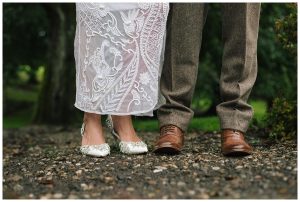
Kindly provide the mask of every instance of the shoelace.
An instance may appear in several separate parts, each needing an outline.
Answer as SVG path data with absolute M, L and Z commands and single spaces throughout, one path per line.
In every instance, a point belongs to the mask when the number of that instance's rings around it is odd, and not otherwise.
M 244 137 L 239 131 L 235 130 L 233 130 L 233 132 L 229 134 L 227 134 L 223 136 L 222 137 L 222 141 L 225 141 L 223 140 L 230 137 L 233 138 L 239 138 L 244 139 Z
M 162 134 L 175 134 L 175 131 L 176 127 L 172 125 L 168 125 L 164 127 L 163 127 L 161 131 Z

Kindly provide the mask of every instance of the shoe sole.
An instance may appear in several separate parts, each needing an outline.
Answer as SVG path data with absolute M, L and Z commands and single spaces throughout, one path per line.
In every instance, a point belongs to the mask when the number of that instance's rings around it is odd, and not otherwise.
M 222 152 L 224 156 L 230 156 L 235 157 L 246 156 L 251 155 L 251 151 L 245 150 L 241 150 L 236 149 L 226 152 Z
M 179 154 L 180 152 L 180 150 L 172 147 L 161 147 L 156 149 L 155 148 L 154 153 L 159 154 L 167 154 L 172 155 Z
M 81 154 L 87 156 L 91 157 L 102 158 L 107 156 L 111 153 L 104 155 L 94 155 L 81 152 Z

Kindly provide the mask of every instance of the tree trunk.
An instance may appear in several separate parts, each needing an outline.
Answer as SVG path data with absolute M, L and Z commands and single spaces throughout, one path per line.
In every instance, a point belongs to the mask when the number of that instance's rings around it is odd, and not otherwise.
M 75 65 L 73 53 L 73 43 L 76 24 L 75 23 L 75 9 L 74 4 L 60 3 L 45 3 L 44 7 L 47 13 L 50 26 L 48 52 L 48 57 L 43 84 L 40 93 L 34 121 L 36 123 L 59 124 L 63 125 L 72 122 L 76 111 L 73 106 L 75 97 Z

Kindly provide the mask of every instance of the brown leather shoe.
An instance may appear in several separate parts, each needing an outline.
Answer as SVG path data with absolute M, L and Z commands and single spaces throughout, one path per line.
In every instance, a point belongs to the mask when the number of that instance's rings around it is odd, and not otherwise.
M 251 146 L 248 145 L 244 138 L 244 136 L 242 132 L 234 130 L 228 129 L 226 129 L 222 131 L 221 136 L 221 144 L 222 144 L 221 148 L 223 155 L 228 156 L 241 156 L 250 155 L 252 151 L 252 150 Z
M 160 136 L 155 145 L 154 150 L 155 153 L 164 154 L 178 154 L 181 150 L 183 146 L 184 139 L 184 135 L 180 128 L 174 125 L 166 125 L 160 128 Z

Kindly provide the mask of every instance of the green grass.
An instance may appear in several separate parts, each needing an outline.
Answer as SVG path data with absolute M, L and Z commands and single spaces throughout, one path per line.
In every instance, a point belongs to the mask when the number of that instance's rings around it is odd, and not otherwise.
M 199 118 L 197 117 L 192 119 L 192 120 L 189 126 L 189 130 L 192 131 L 215 131 L 219 130 L 219 120 L 217 116 L 210 116 L 212 117 L 207 117 Z
M 33 111 L 33 107 L 31 108 L 27 108 L 21 111 L 17 112 L 12 115 L 4 117 L 3 120 L 3 127 L 4 129 L 13 128 L 18 128 L 26 126 L 30 124 L 32 119 Z
M 265 117 L 267 110 L 267 105 L 265 101 L 261 100 L 257 100 L 255 101 L 251 101 L 249 102 L 252 106 L 254 110 L 254 118 L 258 120 L 258 122 L 264 121 L 263 120 Z
M 219 129 L 219 126 L 218 117 L 214 116 L 210 117 L 196 118 L 193 118 L 189 126 L 189 130 L 204 131 L 214 131 Z M 157 132 L 159 131 L 158 121 L 156 120 L 139 120 L 138 118 L 134 120 L 134 127 L 135 127 L 137 131 Z
M 134 128 L 138 131 L 150 131 L 148 132 L 158 131 L 158 121 L 156 120 L 141 120 L 137 118 L 133 118 L 133 122 Z
M 7 87 L 5 96 L 7 96 L 7 99 L 10 100 L 22 102 L 31 102 L 35 103 L 38 97 L 38 91 L 37 89 L 33 90 L 22 89 L 22 88 Z
M 211 116 L 209 117 L 194 117 L 191 122 L 189 126 L 189 131 L 218 131 L 220 128 L 219 120 L 217 116 Z M 156 120 L 150 120 L 144 121 L 137 118 L 138 119 L 134 120 L 134 124 L 135 128 L 139 131 L 147 131 L 151 132 L 159 130 L 158 125 L 158 121 Z M 254 111 L 254 117 L 252 117 L 258 121 L 258 122 L 262 122 L 264 117 L 266 113 L 266 107 L 267 109 L 266 102 L 265 102 L 261 100 L 257 100 L 253 101 L 250 101 L 250 103 L 253 107 Z
M 17 128 L 29 125 L 32 119 L 34 108 L 34 106 L 38 96 L 37 90 L 32 91 L 28 90 L 9 87 L 7 90 L 7 98 L 12 101 L 19 102 L 32 102 L 32 107 L 16 112 L 9 116 L 5 116 L 3 119 L 3 126 L 6 130 L 6 128 Z M 217 116 L 213 116 L 209 117 L 197 117 L 193 118 L 189 126 L 189 131 L 218 131 L 220 126 L 219 125 L 219 120 Z M 133 119 L 135 129 L 139 131 L 159 132 L 158 120 L 142 120 L 138 118 Z M 260 100 L 250 101 L 250 103 L 254 109 L 254 117 L 258 122 L 262 122 L 264 117 L 266 113 L 266 103 Z
M 13 103 L 21 103 L 23 102 L 32 103 L 31 107 L 26 107 L 22 110 L 17 111 L 12 114 L 6 115 L 3 119 L 3 127 L 4 129 L 13 128 L 18 128 L 29 125 L 31 122 L 33 117 L 34 107 L 38 97 L 38 89 L 36 88 L 26 89 L 18 87 L 7 87 L 4 96 L 6 96 L 7 100 L 7 105 L 9 105 Z

